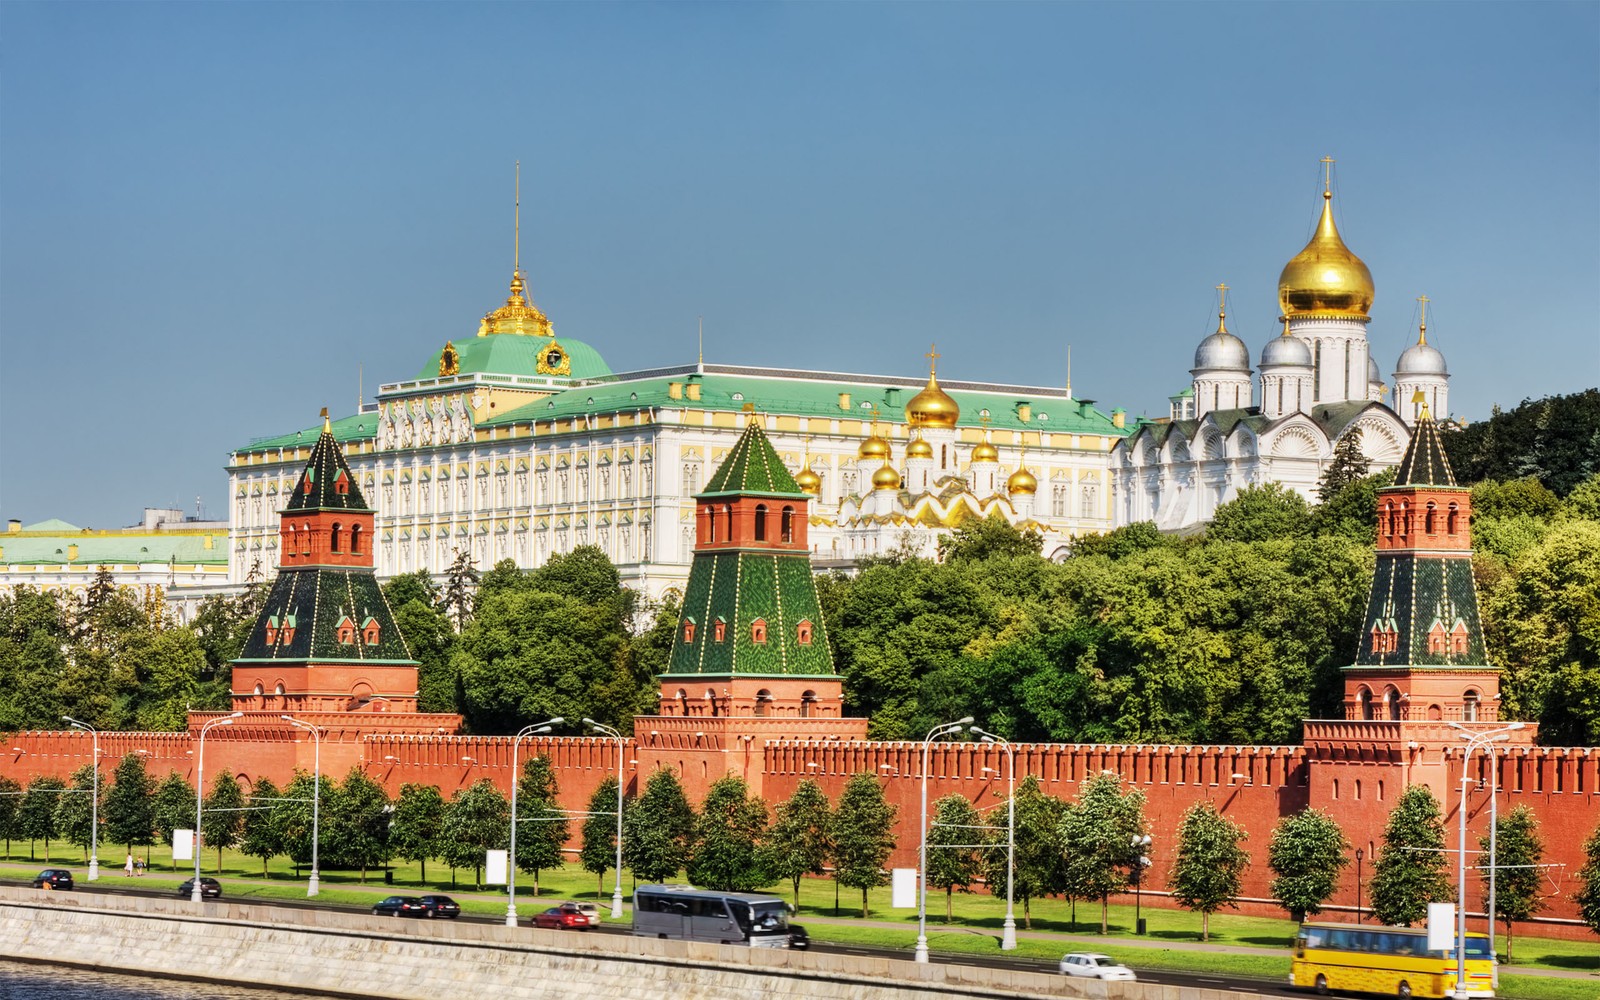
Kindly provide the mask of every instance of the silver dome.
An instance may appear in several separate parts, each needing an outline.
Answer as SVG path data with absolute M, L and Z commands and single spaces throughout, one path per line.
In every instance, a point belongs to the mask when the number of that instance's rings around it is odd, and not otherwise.
M 1262 351 L 1260 362 L 1263 367 L 1272 366 L 1286 366 L 1313 367 L 1313 357 L 1309 346 L 1300 338 L 1289 336 L 1279 336 L 1273 338 Z
M 1249 372 L 1250 368 L 1250 360 L 1248 348 L 1238 337 L 1224 331 L 1218 331 L 1205 338 L 1197 349 L 1194 362 L 1195 369 L 1231 369 Z
M 1368 379 L 1369 383 L 1382 383 L 1383 381 L 1380 368 L 1375 360 L 1369 354 L 1368 373 Z
M 1443 355 L 1435 348 L 1425 343 L 1418 343 L 1406 349 L 1399 358 L 1395 375 L 1431 375 L 1448 376 L 1449 372 Z

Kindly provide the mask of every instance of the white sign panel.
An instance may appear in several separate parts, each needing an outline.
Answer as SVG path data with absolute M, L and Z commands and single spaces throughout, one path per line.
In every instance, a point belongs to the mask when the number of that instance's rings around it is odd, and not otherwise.
M 194 860 L 194 831 L 189 829 L 173 829 L 172 855 L 173 861 L 188 860 Z
M 1456 932 L 1456 921 L 1455 904 L 1447 902 L 1430 902 L 1428 906 L 1427 925 L 1427 949 L 1432 950 L 1452 951 L 1454 947 Z
M 892 870 L 892 897 L 891 908 L 904 909 L 917 909 L 917 870 L 913 868 L 897 868 Z
M 485 884 L 505 885 L 508 881 L 508 852 L 504 850 L 489 850 L 486 855 L 485 870 Z

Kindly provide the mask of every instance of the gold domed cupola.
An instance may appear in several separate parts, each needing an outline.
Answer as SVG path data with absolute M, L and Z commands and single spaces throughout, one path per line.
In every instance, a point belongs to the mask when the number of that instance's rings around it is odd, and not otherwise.
M 919 435 L 908 444 L 906 458 L 915 458 L 932 459 L 934 455 L 932 445 Z
M 1032 495 L 1037 492 L 1038 485 L 1037 480 L 1025 466 L 1017 469 L 1007 480 L 1007 490 L 1009 494 L 1023 494 Z
M 974 448 L 972 455 L 972 462 L 998 462 L 999 456 L 998 448 L 986 439 Z
M 1331 206 L 1331 158 L 1323 158 L 1326 169 L 1322 213 L 1315 233 L 1304 249 L 1287 263 L 1280 275 L 1279 302 L 1284 316 L 1292 319 L 1321 317 L 1366 320 L 1374 299 L 1374 283 L 1368 267 L 1342 241 L 1333 218 Z
M 931 348 L 928 356 L 930 360 L 930 376 L 926 387 L 910 399 L 905 406 L 906 423 L 914 429 L 927 427 L 931 428 L 950 429 L 956 426 L 960 411 L 957 402 L 940 388 L 936 379 L 936 361 L 939 356 L 935 348 Z
M 886 489 L 891 490 L 899 489 L 901 482 L 901 478 L 898 472 L 887 462 L 873 473 L 871 482 L 874 490 Z
M 796 483 L 802 491 L 813 496 L 818 495 L 821 484 L 821 477 L 807 465 L 795 476 Z
M 858 447 L 858 458 L 862 460 L 873 459 L 880 459 L 887 461 L 890 455 L 890 446 L 888 440 L 879 432 L 876 419 L 877 412 L 875 409 L 871 435 Z

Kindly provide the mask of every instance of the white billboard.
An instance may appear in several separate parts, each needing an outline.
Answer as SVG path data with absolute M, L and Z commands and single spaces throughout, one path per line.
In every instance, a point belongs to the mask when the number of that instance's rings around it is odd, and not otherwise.
M 1456 919 L 1455 904 L 1448 902 L 1430 902 L 1428 906 L 1427 925 L 1427 949 L 1432 950 L 1452 951 L 1454 947 L 1456 932 Z
M 902 909 L 916 909 L 918 905 L 917 898 L 917 870 L 913 868 L 897 868 L 892 870 L 892 897 L 891 908 Z
M 173 829 L 172 855 L 173 861 L 194 860 L 194 831 L 190 829 Z
M 486 852 L 485 871 L 485 883 L 493 885 L 503 885 L 508 883 L 508 852 L 504 850 L 490 850 Z

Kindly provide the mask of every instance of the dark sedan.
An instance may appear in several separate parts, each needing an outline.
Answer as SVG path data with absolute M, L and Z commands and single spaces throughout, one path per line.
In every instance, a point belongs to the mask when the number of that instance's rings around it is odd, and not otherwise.
M 74 880 L 71 872 L 65 869 L 49 868 L 43 870 L 31 881 L 34 888 L 57 890 L 72 890 L 74 886 Z
M 790 949 L 803 950 L 809 949 L 810 941 L 808 932 L 800 925 L 790 923 L 788 929 L 788 940 Z
M 425 910 L 425 915 L 429 918 L 447 918 L 454 919 L 460 916 L 461 908 L 451 897 L 443 895 L 424 895 L 419 898 Z
M 540 928 L 588 930 L 591 926 L 586 915 L 574 905 L 566 904 L 561 906 L 553 907 L 535 915 L 534 920 L 535 926 Z
M 220 898 L 222 894 L 222 888 L 217 879 L 210 877 L 200 877 L 202 899 L 209 899 Z M 194 885 L 194 879 L 190 878 L 180 885 L 177 891 L 177 896 L 181 898 L 192 898 Z
M 372 911 L 373 915 L 380 915 L 398 917 L 421 917 L 425 915 L 425 907 L 423 902 L 420 898 L 412 896 L 389 896 L 373 906 Z

